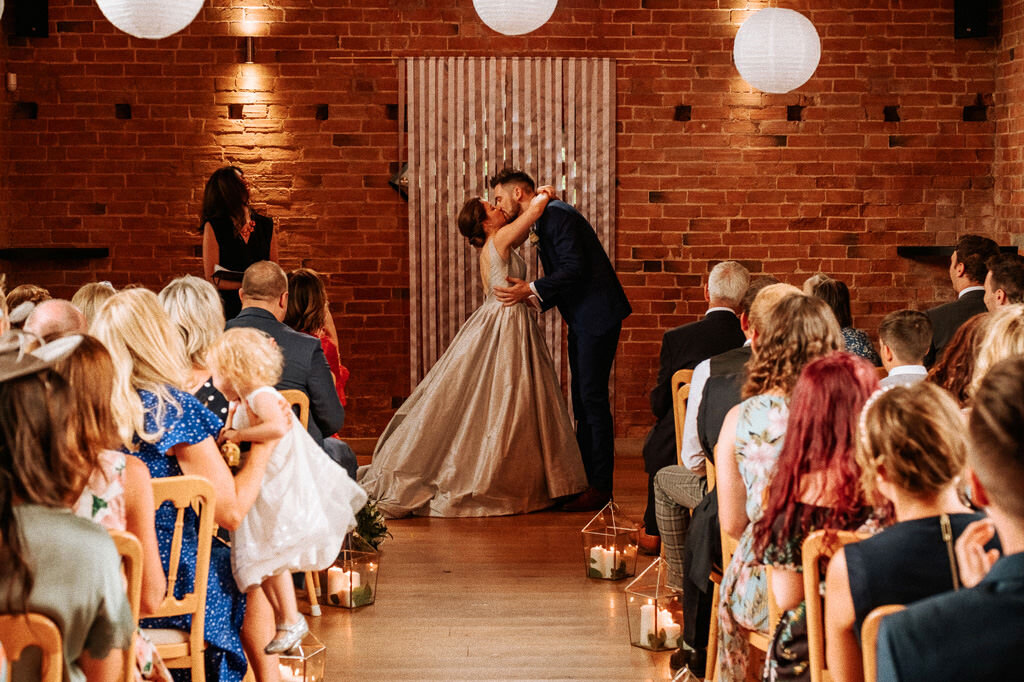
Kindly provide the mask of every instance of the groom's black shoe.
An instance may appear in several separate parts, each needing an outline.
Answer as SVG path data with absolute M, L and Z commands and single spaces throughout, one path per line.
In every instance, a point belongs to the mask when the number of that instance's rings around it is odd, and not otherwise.
M 597 511 L 601 509 L 608 503 L 611 498 L 610 493 L 600 491 L 592 487 L 588 487 L 581 493 L 573 499 L 565 503 L 561 507 L 562 511 L 571 512 Z

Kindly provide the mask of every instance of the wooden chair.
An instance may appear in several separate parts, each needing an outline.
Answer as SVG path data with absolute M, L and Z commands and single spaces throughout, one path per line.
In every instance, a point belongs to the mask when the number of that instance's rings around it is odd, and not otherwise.
M 887 616 L 905 609 L 905 605 L 891 604 L 877 607 L 871 611 L 865 619 L 861 631 L 862 659 L 865 682 L 875 682 L 877 678 L 877 641 L 882 619 Z
M 295 389 L 287 389 L 279 392 L 288 401 L 303 427 L 308 429 L 309 409 L 309 398 L 303 391 Z M 310 604 L 310 615 L 319 617 L 322 613 L 318 600 L 320 590 L 319 579 L 313 571 L 306 571 L 304 581 Z
M 671 380 L 671 392 L 673 403 L 676 448 L 677 452 L 677 462 L 682 465 L 681 453 L 682 441 L 687 402 L 689 395 L 693 372 L 689 369 L 675 371 Z
M 810 672 L 812 682 L 823 682 L 830 681 L 831 677 L 826 669 L 825 658 L 823 600 L 821 594 L 820 560 L 824 558 L 830 558 L 839 547 L 868 538 L 871 534 L 848 531 L 832 531 L 818 530 L 807 536 L 802 544 L 802 557 L 804 592 L 806 603 L 806 616 L 808 637 Z
M 55 623 L 46 616 L 37 613 L 0 615 L 0 640 L 8 660 L 12 662 L 20 658 L 25 648 L 38 647 L 42 653 L 40 682 L 61 682 L 63 675 L 63 652 L 61 634 Z
M 712 604 L 706 662 L 706 679 L 713 681 L 717 664 L 717 638 L 719 626 L 718 615 L 721 582 L 723 574 L 712 569 L 710 578 L 713 583 Z M 714 463 L 709 459 L 705 461 L 707 486 L 708 493 L 715 489 L 716 483 L 716 469 Z
M 133 624 L 137 629 L 140 615 L 141 592 L 143 569 L 143 560 L 141 542 L 131 533 L 126 531 L 110 530 L 109 532 L 122 559 L 122 565 L 127 585 L 127 591 L 133 619 Z M 133 633 L 131 644 L 124 654 L 124 682 L 132 682 L 134 678 L 135 660 L 135 634 Z
M 189 631 L 174 629 L 146 629 L 167 668 L 189 668 L 193 680 L 205 680 L 204 649 L 204 634 L 205 611 L 208 575 L 210 566 L 215 506 L 215 494 L 211 483 L 200 476 L 176 476 L 154 479 L 152 483 L 155 505 L 157 509 L 166 501 L 171 501 L 177 511 L 167 573 L 168 584 L 165 599 L 152 617 L 191 615 L 191 627 Z M 195 509 L 199 520 L 194 584 L 191 592 L 184 595 L 181 600 L 174 597 L 182 550 L 185 514 L 189 508 Z

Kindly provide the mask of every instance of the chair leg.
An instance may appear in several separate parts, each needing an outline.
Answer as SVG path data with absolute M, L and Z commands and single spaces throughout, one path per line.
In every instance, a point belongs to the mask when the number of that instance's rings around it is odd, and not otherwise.
M 706 669 L 705 680 L 708 682 L 714 682 L 716 674 L 717 663 L 719 619 L 718 615 L 720 592 L 720 586 L 718 582 L 714 583 L 708 644 L 706 660 Z
M 318 591 L 315 585 L 314 573 L 308 570 L 305 574 L 305 587 L 310 603 L 310 612 L 311 616 L 317 617 L 321 616 L 321 611 L 318 599 Z

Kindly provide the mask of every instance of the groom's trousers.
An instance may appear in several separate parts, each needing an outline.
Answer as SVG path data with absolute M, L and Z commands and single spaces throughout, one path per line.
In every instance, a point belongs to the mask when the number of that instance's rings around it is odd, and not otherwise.
M 571 373 L 571 394 L 576 427 L 577 439 L 589 485 L 599 491 L 611 494 L 613 487 L 614 457 L 614 429 L 609 397 L 609 378 L 616 351 L 621 330 L 621 322 L 602 335 L 592 335 L 570 326 L 568 336 L 568 355 Z

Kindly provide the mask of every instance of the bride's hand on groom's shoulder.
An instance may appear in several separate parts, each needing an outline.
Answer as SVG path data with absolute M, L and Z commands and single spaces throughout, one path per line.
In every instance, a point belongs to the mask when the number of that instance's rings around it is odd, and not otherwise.
M 551 185 L 544 185 L 537 189 L 538 194 L 546 194 L 552 199 L 557 199 L 558 197 L 557 191 L 555 187 Z

